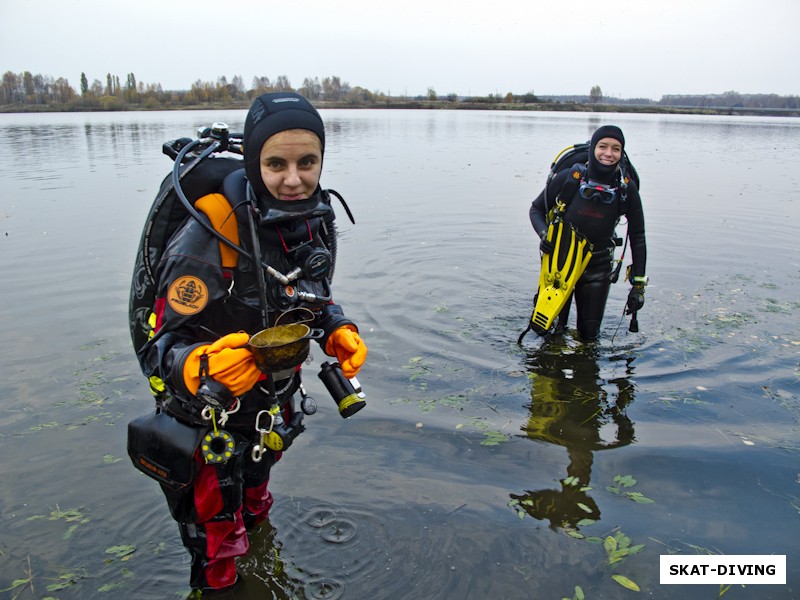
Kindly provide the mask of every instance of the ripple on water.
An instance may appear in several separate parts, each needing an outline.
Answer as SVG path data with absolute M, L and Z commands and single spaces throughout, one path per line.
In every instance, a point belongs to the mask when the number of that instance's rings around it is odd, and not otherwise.
M 304 587 L 307 597 L 316 600 L 338 600 L 344 596 L 345 590 L 344 584 L 340 581 L 329 578 L 322 578 L 309 581 Z
M 286 569 L 292 572 L 292 577 L 308 598 L 334 600 L 354 593 L 353 586 L 360 587 L 369 582 L 369 589 L 381 589 L 390 597 L 395 597 L 391 590 L 398 586 L 392 579 L 389 537 L 386 526 L 374 512 L 366 508 L 354 507 L 341 507 L 325 504 L 299 505 L 295 503 L 282 505 L 282 508 L 298 507 L 291 514 L 283 516 L 288 522 L 286 526 L 278 526 L 278 536 L 287 552 L 282 553 L 282 559 L 290 562 L 295 567 Z
M 306 521 L 310 526 L 320 529 L 320 536 L 324 541 L 337 544 L 342 544 L 350 541 L 356 536 L 358 528 L 355 520 L 345 515 L 336 515 L 328 508 L 323 507 L 313 510 Z

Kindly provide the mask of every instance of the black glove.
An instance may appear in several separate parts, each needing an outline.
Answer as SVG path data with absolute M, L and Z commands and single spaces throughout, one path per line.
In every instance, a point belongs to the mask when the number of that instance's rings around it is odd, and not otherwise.
M 639 285 L 634 285 L 630 290 L 627 301 L 625 314 L 630 314 L 635 313 L 641 309 L 645 302 L 644 291 L 644 287 Z
M 554 246 L 553 242 L 547 240 L 547 230 L 545 230 L 542 235 L 539 247 L 540 251 L 545 254 L 551 254 L 554 250 Z

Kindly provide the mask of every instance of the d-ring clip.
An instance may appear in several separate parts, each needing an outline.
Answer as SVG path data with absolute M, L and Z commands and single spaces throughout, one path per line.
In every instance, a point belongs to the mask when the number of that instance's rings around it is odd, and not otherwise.
M 275 419 L 275 415 L 266 410 L 261 410 L 257 415 L 255 423 L 255 429 L 259 436 L 259 443 L 252 448 L 251 455 L 252 462 L 258 463 L 262 460 L 264 452 L 266 448 L 266 438 L 272 431 Z M 260 428 L 261 419 L 264 414 L 269 415 L 270 419 L 269 429 Z

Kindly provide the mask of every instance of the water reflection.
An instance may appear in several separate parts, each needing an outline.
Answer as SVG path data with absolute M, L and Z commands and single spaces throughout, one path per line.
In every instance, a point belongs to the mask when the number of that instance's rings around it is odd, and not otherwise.
M 276 530 L 268 520 L 261 524 L 257 530 L 250 534 L 251 542 L 251 550 L 239 563 L 240 575 L 244 580 L 235 590 L 230 591 L 231 597 L 244 598 L 263 598 L 286 599 L 298 597 L 298 593 L 302 590 L 303 584 L 289 574 L 290 569 L 281 555 L 282 543 L 276 538 Z
M 633 423 L 625 413 L 634 398 L 634 386 L 630 379 L 632 372 L 631 357 L 602 358 L 596 344 L 577 344 L 573 347 L 569 338 L 549 340 L 536 351 L 530 351 L 526 358 L 526 365 L 532 384 L 528 419 L 522 428 L 528 438 L 565 447 L 568 458 L 566 476 L 559 481 L 560 488 L 535 490 L 511 496 L 521 509 L 538 520 L 548 521 L 551 528 L 579 528 L 579 523 L 585 519 L 600 520 L 600 508 L 592 497 L 590 481 L 594 452 L 626 446 L 635 440 Z M 626 361 L 624 376 L 605 380 L 601 374 L 600 360 Z

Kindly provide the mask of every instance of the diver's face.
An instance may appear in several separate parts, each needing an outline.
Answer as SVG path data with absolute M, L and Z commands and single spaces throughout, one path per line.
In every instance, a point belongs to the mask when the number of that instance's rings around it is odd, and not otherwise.
M 287 201 L 301 200 L 309 198 L 317 188 L 321 173 L 322 160 L 321 143 L 318 137 L 310 131 L 302 129 L 293 129 L 280 132 L 268 138 L 262 147 L 260 154 L 260 170 L 262 179 L 270 194 L 277 199 Z
M 594 153 L 595 157 L 600 164 L 611 166 L 617 164 L 620 160 L 622 156 L 622 144 L 614 138 L 608 137 L 607 138 L 603 138 L 597 142 Z

